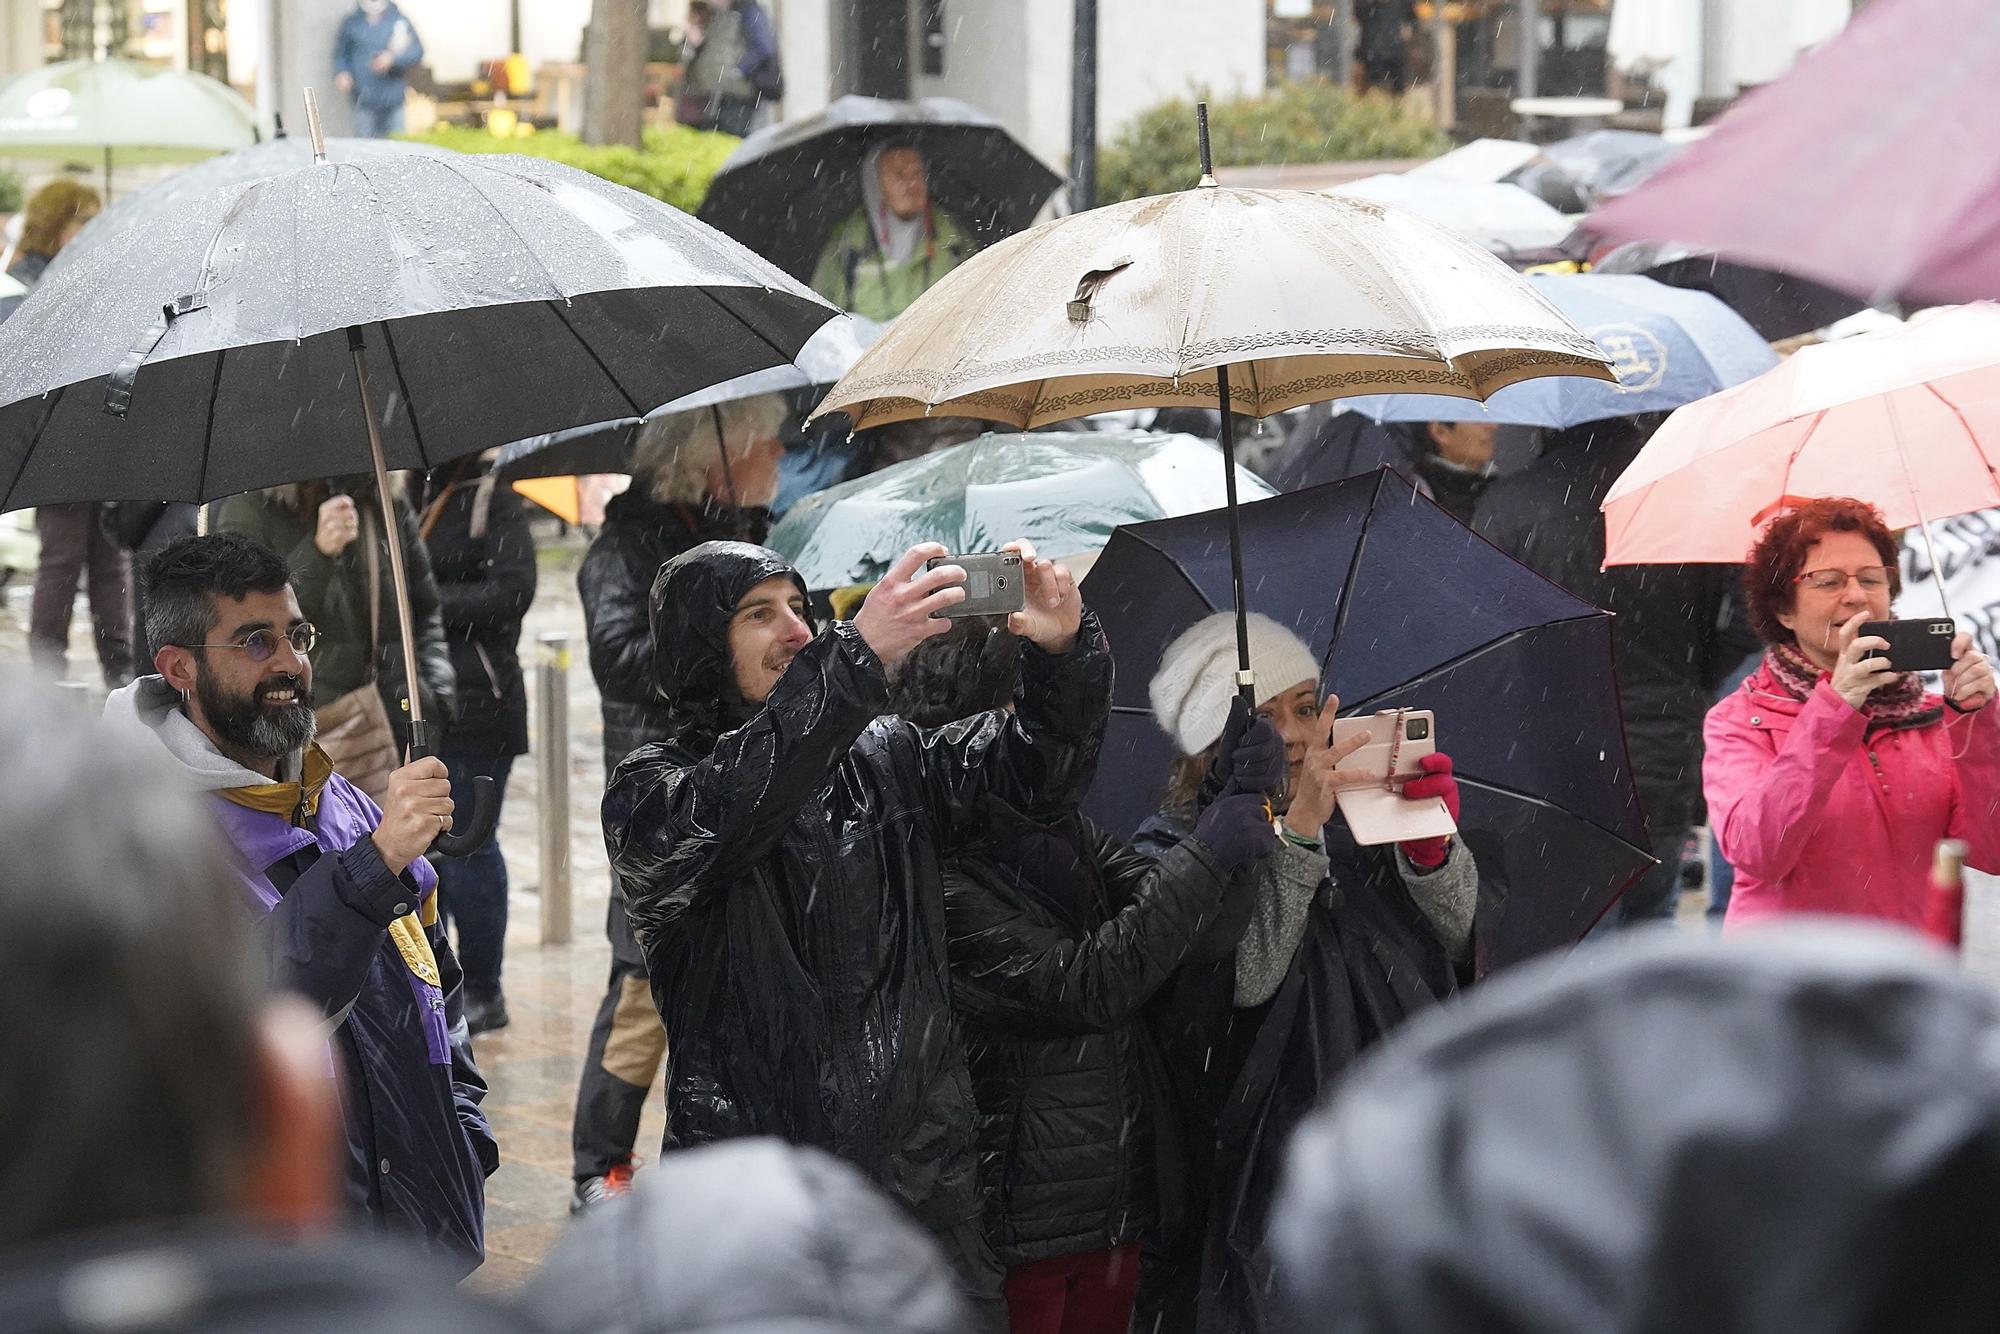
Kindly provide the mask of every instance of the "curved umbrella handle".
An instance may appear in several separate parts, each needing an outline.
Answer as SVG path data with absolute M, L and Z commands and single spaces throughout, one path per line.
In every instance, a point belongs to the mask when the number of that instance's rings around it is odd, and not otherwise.
M 471 809 L 453 829 L 440 832 L 430 850 L 441 856 L 462 858 L 478 850 L 493 836 L 497 822 L 501 795 L 490 777 L 479 775 L 471 780 Z M 426 722 L 414 722 L 412 726 L 411 760 L 435 756 L 434 727 Z
M 432 851 L 447 857 L 462 858 L 478 850 L 493 836 L 499 811 L 499 794 L 491 778 L 480 774 L 471 781 L 471 811 L 465 819 L 451 830 L 440 834 L 432 845 Z

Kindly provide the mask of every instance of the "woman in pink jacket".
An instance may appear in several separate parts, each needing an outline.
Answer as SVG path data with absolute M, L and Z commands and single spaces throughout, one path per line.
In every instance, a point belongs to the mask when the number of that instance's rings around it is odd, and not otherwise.
M 1704 785 L 1712 826 L 1737 875 L 1726 922 L 1799 912 L 1868 916 L 1922 926 L 1929 891 L 1927 873 L 1937 839 L 1966 839 L 1975 868 L 2000 872 L 2000 710 L 1989 706 L 1996 693 L 1994 669 L 1963 633 L 1956 638 L 1942 696 L 1926 693 L 1917 673 L 1898 673 L 1885 657 L 1863 657 L 1887 642 L 1857 633 L 1864 622 L 1887 619 L 1900 583 L 1896 539 L 1873 506 L 1852 499 L 1820 499 L 1773 520 L 1748 557 L 1744 582 L 1752 622 L 1769 647 L 1761 667 L 1707 716 Z

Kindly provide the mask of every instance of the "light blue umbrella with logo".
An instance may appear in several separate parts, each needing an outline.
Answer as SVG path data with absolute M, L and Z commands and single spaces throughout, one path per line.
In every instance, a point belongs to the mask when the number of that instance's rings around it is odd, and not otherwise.
M 1524 381 L 1496 392 L 1484 402 L 1431 395 L 1378 395 L 1348 399 L 1345 406 L 1380 422 L 1489 422 L 1500 425 L 1566 428 L 1611 418 L 1670 411 L 1762 374 L 1778 363 L 1777 356 L 1754 328 L 1719 299 L 1705 292 L 1676 288 L 1637 275 L 1536 275 L 1530 280 L 1564 315 L 1599 343 L 1619 378 L 1616 383 L 1572 377 Z

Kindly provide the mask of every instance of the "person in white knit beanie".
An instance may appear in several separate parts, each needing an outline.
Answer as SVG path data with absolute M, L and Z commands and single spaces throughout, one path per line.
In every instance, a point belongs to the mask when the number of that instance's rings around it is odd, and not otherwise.
M 1185 967 L 1160 1017 L 1177 1086 L 1188 1090 L 1194 1241 L 1141 1291 L 1137 1327 L 1167 1331 L 1222 1329 L 1258 1334 L 1270 1327 L 1270 1272 L 1264 1253 L 1264 1218 L 1290 1130 L 1353 1058 L 1407 1015 L 1451 994 L 1472 971 L 1479 874 L 1468 849 L 1456 838 L 1366 848 L 1355 844 L 1336 815 L 1334 770 L 1354 747 L 1334 745 L 1330 734 L 1338 699 L 1320 699 L 1319 661 L 1299 636 L 1276 620 L 1254 613 L 1246 619 L 1257 716 L 1237 705 L 1235 614 L 1222 611 L 1189 627 L 1167 647 L 1148 691 L 1155 718 L 1180 749 L 1163 810 L 1135 834 L 1134 847 L 1157 856 L 1187 835 L 1228 765 L 1213 758 L 1282 740 L 1287 754 L 1288 787 L 1273 803 L 1282 840 L 1278 852 L 1242 874 L 1256 877 L 1196 949 L 1198 964 Z M 1456 814 L 1458 789 L 1442 755 L 1404 794 L 1441 797 Z
M 1204 752 L 1220 738 L 1238 689 L 1235 679 L 1238 663 L 1234 615 L 1217 613 L 1202 620 L 1176 638 L 1166 649 L 1148 692 L 1156 720 L 1179 744 L 1184 755 L 1193 756 Z M 1252 612 L 1247 617 L 1251 669 L 1255 675 L 1257 704 L 1262 708 L 1300 684 L 1318 687 L 1319 665 L 1310 650 L 1296 634 L 1265 615 Z

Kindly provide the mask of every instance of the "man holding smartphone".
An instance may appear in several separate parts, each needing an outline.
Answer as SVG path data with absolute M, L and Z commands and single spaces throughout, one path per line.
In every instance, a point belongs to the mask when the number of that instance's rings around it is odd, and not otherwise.
M 848 622 L 814 627 L 803 581 L 777 553 L 744 543 L 706 542 L 663 566 L 650 598 L 657 679 L 670 711 L 670 739 L 637 751 L 618 767 L 603 802 L 607 843 L 669 1037 L 668 1140 L 670 1148 L 753 1134 L 823 1147 L 853 1162 L 909 1208 L 937 1236 L 994 1329 L 1004 1322 L 1000 1268 L 981 1237 L 971 1086 L 950 1006 L 940 854 L 977 835 L 989 795 L 1030 813 L 1053 813 L 1077 802 L 1092 777 L 1110 702 L 1111 656 L 1069 573 L 1017 542 L 1027 595 L 1008 625 L 1024 642 L 1019 706 L 928 731 L 886 716 L 888 675 L 917 644 L 950 627 L 940 615 L 966 599 L 962 566 L 922 567 L 945 549 L 932 543 L 907 550 Z

